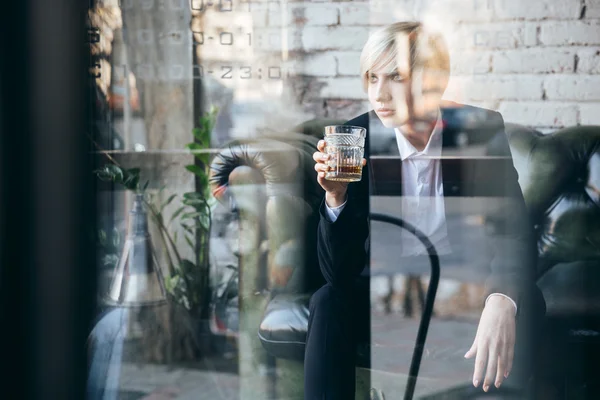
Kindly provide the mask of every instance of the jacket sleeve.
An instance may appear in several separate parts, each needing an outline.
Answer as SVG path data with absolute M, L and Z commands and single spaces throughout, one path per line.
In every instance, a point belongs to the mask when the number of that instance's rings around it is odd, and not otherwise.
M 369 228 L 368 215 L 369 211 L 368 196 L 368 183 L 364 179 L 357 183 L 350 183 L 348 189 L 348 196 L 346 204 L 335 222 L 330 222 L 325 209 L 325 200 L 323 199 L 320 208 L 320 219 L 318 227 L 317 242 L 318 258 L 321 271 L 324 277 L 329 284 L 342 290 L 348 290 L 355 279 L 361 272 L 368 262 L 369 246 Z M 363 170 L 363 177 L 367 176 L 366 166 Z
M 317 252 L 320 269 L 326 281 L 333 286 L 342 290 L 351 290 L 355 279 L 363 270 L 369 261 L 369 237 L 370 233 L 369 226 L 369 161 L 363 169 L 361 181 L 348 184 L 347 199 L 346 203 L 335 222 L 331 222 L 326 213 L 325 199 L 323 199 L 319 209 L 320 217 L 317 235 Z M 365 143 L 365 157 L 368 161 L 369 145 L 369 118 L 366 113 L 346 123 L 350 125 L 360 126 L 367 129 L 367 137 Z
M 511 158 L 505 159 L 499 181 L 493 184 L 499 185 L 499 206 L 486 217 L 486 230 L 492 253 L 490 268 L 490 274 L 486 282 L 486 294 L 501 293 L 507 295 L 517 303 L 518 309 L 526 294 L 530 293 L 534 284 L 536 263 L 536 248 L 533 228 L 525 202 L 518 181 L 518 175 Z M 499 145 L 505 148 L 505 154 L 511 154 L 507 137 L 504 131 L 504 123 L 500 114 L 495 113 L 500 122 L 499 124 L 501 131 L 496 139 Z

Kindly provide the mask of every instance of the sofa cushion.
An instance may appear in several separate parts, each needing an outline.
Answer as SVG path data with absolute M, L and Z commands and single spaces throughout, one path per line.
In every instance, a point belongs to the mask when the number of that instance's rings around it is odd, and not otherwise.
M 259 337 L 264 347 L 268 352 L 276 357 L 303 360 L 308 323 L 310 294 L 279 294 L 270 301 L 265 311 L 264 316 L 259 327 Z
M 547 308 L 547 316 L 563 316 L 567 315 L 572 317 L 585 315 L 590 316 L 600 316 L 600 260 L 592 260 L 567 263 L 559 263 L 546 272 L 538 281 L 538 285 L 544 296 Z
M 519 182 L 535 228 L 538 240 L 539 270 L 540 276 L 557 264 L 600 259 L 600 178 L 600 126 L 581 126 L 563 129 L 552 134 L 544 135 L 532 129 L 506 123 L 506 132 L 508 136 L 514 165 L 519 175 Z M 494 155 L 494 149 L 492 140 L 489 149 L 489 154 Z
M 258 334 L 263 347 L 274 357 L 303 361 L 308 324 L 310 294 L 278 294 L 272 299 L 265 310 L 264 316 L 260 325 Z M 359 343 L 357 350 L 357 365 L 364 368 L 370 368 L 370 354 L 369 343 Z

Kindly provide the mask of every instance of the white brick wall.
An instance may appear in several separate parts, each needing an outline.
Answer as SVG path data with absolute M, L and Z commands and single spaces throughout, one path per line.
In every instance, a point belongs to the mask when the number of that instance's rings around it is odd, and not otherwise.
M 583 125 L 600 125 L 600 102 L 594 103 L 583 104 L 579 106 L 580 112 L 580 123 Z
M 577 124 L 600 124 L 600 7 L 600 0 L 428 0 L 289 1 L 252 3 L 255 30 L 266 24 L 271 35 L 273 29 L 288 41 L 288 50 L 295 51 L 288 59 L 298 73 L 315 79 L 310 102 L 311 112 L 322 106 L 318 113 L 326 115 L 331 112 L 342 117 L 346 106 L 349 118 L 354 115 L 358 106 L 366 104 L 358 74 L 360 52 L 370 32 L 382 25 L 405 19 L 421 19 L 440 29 L 447 39 L 451 56 L 452 77 L 445 98 L 470 104 L 487 106 L 503 112 L 506 121 L 537 127 L 544 131 Z M 268 43 L 264 36 L 261 50 L 281 51 L 281 45 Z
M 600 0 L 586 0 L 586 12 L 585 14 L 586 18 L 600 18 Z
M 335 4 L 325 4 L 319 3 L 315 4 L 305 3 L 296 4 L 292 3 L 285 4 L 275 3 L 269 3 L 268 20 L 270 26 L 288 26 L 292 25 L 321 26 L 334 25 L 338 24 L 339 16 L 339 7 Z
M 451 73 L 454 75 L 487 74 L 491 71 L 491 66 L 492 52 L 483 50 L 484 51 L 456 52 L 451 52 L 450 56 L 451 68 Z
M 306 51 L 335 50 L 349 50 L 360 51 L 364 45 L 368 37 L 369 31 L 367 27 L 356 27 L 337 26 L 333 27 L 305 27 L 302 34 L 302 42 Z
M 548 46 L 583 45 L 589 45 L 600 44 L 600 21 L 594 20 L 592 21 L 575 21 L 545 22 L 540 25 L 540 40 L 542 45 Z
M 495 20 L 511 20 L 520 19 L 529 20 L 552 19 L 577 19 L 581 11 L 581 0 L 535 0 L 531 1 L 521 0 L 487 0 L 493 4 Z M 483 3 L 486 0 L 477 0 Z
M 600 76 L 563 75 L 554 75 L 546 77 L 544 84 L 544 88 L 547 100 L 588 101 L 600 100 Z
M 483 75 L 465 76 L 457 76 L 452 78 L 449 84 L 446 94 L 453 93 L 457 100 L 465 102 L 472 101 L 501 100 L 542 100 L 542 92 L 543 77 L 534 75 L 501 75 L 481 74 Z
M 317 53 L 303 58 L 302 61 L 295 64 L 296 69 L 296 73 L 309 76 L 330 77 L 336 76 L 337 72 L 336 63 L 336 59 L 329 51 L 324 53 Z
M 494 49 L 506 49 L 528 47 L 537 45 L 537 24 L 529 22 L 493 22 L 484 24 L 478 23 L 466 23 L 458 25 L 456 30 L 450 33 L 446 38 L 450 48 L 454 50 L 459 49 L 481 50 Z
M 422 3 L 419 14 L 423 17 L 433 14 L 437 16 L 441 16 L 454 22 L 484 22 L 493 21 L 494 14 L 493 7 L 493 0 L 429 0 Z
M 596 48 L 587 49 L 583 49 L 578 51 L 577 55 L 579 59 L 578 64 L 577 72 L 584 74 L 600 74 L 600 48 L 596 47 Z
M 515 123 L 530 126 L 553 127 L 566 127 L 575 125 L 577 122 L 578 106 L 573 104 L 565 104 L 561 102 L 533 102 L 511 101 L 505 101 L 500 104 L 499 110 L 503 115 L 505 122 Z
M 254 29 L 251 36 L 252 44 L 252 48 L 258 53 L 265 51 L 276 52 L 280 53 L 283 48 L 293 51 L 298 50 L 302 50 L 303 46 L 301 32 L 295 29 L 291 29 L 283 30 L 279 28 L 269 28 L 260 28 Z M 237 35 L 245 41 L 248 41 L 248 36 L 243 36 Z
M 340 9 L 340 23 L 343 25 L 353 26 L 364 25 L 370 25 L 370 17 L 371 13 L 369 3 L 353 3 L 344 3 Z
M 564 48 L 533 48 L 531 49 L 500 51 L 493 54 L 492 69 L 493 73 L 558 73 L 573 72 L 575 63 L 575 50 Z
M 320 95 L 325 98 L 337 98 L 346 99 L 363 100 L 367 98 L 366 94 L 363 90 L 359 80 L 355 77 L 348 78 L 344 77 L 340 77 L 336 78 L 321 79 L 320 82 L 325 83 L 321 90 Z
M 358 76 L 360 72 L 360 52 L 334 52 L 332 53 L 336 60 L 337 64 L 337 74 L 342 76 L 347 75 L 354 76 Z

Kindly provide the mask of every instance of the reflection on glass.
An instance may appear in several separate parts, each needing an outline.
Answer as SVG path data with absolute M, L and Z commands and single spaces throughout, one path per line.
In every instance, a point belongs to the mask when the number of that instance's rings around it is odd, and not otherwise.
M 123 250 L 112 281 L 108 295 L 109 302 L 118 306 L 134 307 L 156 305 L 166 303 L 166 292 L 160 267 L 155 256 L 148 228 L 147 217 L 143 204 L 143 194 L 137 194 L 132 209 L 129 215 L 129 228 Z

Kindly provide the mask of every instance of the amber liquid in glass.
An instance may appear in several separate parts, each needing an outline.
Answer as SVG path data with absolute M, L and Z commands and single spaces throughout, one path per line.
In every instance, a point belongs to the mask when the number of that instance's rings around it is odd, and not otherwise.
M 327 146 L 327 152 L 332 158 L 328 161 L 329 169 L 325 177 L 327 180 L 344 182 L 355 182 L 361 180 L 362 172 L 362 166 L 363 148 L 359 146 L 349 146 L 340 145 L 336 146 Z

